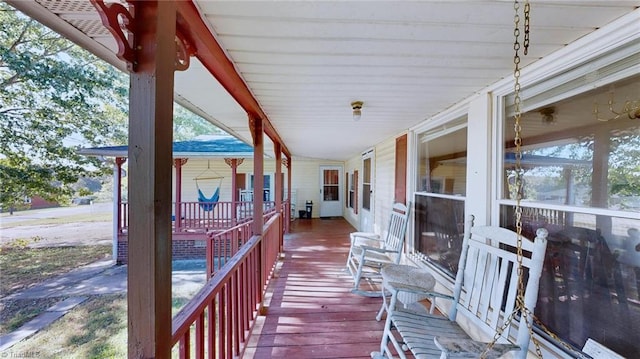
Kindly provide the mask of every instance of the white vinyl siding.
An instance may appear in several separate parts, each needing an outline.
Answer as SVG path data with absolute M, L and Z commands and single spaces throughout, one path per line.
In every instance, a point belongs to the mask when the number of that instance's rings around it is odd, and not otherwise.
M 375 165 L 374 184 L 375 182 L 374 195 L 375 201 L 373 209 L 374 215 L 374 227 L 379 234 L 384 230 L 392 208 L 395 192 L 395 137 L 393 137 L 379 144 L 375 148 Z
M 319 213 L 320 195 L 320 181 L 319 177 L 320 165 L 338 166 L 342 166 L 343 162 L 320 160 L 299 160 L 293 159 L 292 180 L 292 189 L 296 189 L 297 193 L 297 199 L 296 208 L 304 209 L 306 201 L 313 201 L 313 208 L 312 217 L 318 217 Z M 340 180 L 345 181 L 342 177 Z

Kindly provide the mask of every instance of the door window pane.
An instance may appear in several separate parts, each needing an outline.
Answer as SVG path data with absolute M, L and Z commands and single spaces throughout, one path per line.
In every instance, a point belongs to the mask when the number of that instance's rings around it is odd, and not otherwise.
M 371 208 L 371 158 L 366 158 L 363 162 L 363 209 L 370 210 Z

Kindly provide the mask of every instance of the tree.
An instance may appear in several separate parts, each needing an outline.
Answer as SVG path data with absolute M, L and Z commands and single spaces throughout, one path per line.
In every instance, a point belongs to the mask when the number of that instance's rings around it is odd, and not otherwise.
M 224 132 L 203 118 L 193 113 L 176 103 L 174 103 L 174 108 L 173 131 L 174 141 L 183 141 L 192 139 L 199 135 L 221 134 Z
M 127 131 L 127 101 L 128 91 L 127 76 L 49 29 L 23 15 L 5 3 L 0 3 L 0 121 L 0 178 L 1 182 L 0 205 L 5 209 L 23 202 L 24 198 L 38 195 L 49 200 L 64 201 L 73 192 L 71 185 L 82 176 L 89 176 L 106 170 L 107 166 L 95 158 L 78 155 L 77 148 L 69 143 L 70 138 L 77 137 L 90 146 L 126 144 Z

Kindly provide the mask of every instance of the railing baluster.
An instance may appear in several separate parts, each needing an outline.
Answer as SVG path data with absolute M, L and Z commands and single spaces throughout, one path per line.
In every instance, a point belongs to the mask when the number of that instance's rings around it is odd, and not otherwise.
M 226 314 L 226 305 L 227 307 L 226 298 L 226 284 L 223 284 L 220 290 L 219 295 L 218 307 L 219 329 L 219 348 L 220 358 L 226 358 L 226 342 L 227 342 L 226 338 L 229 333 L 227 329 L 228 322 Z
M 234 341 L 234 354 L 239 356 L 240 350 L 240 343 L 245 341 L 241 339 L 243 336 L 240 330 L 241 329 L 240 320 L 240 311 L 244 303 L 242 302 L 243 298 L 240 297 L 239 292 L 239 271 L 236 271 L 232 277 L 233 299 L 233 315 Z M 243 265 L 240 263 L 240 267 Z
M 207 322 L 208 330 L 208 340 L 207 342 L 208 354 L 209 359 L 212 359 L 216 357 L 216 350 L 217 346 L 216 344 L 218 337 L 216 309 L 216 302 L 215 298 L 208 303 L 207 313 L 208 323 Z
M 204 324 L 205 316 L 203 311 L 196 320 L 195 327 L 196 331 L 195 334 L 196 338 L 195 349 L 195 357 L 198 359 L 204 359 L 204 340 L 205 342 L 204 333 Z
M 180 358 L 189 359 L 190 357 L 190 330 L 187 330 L 180 341 L 179 352 Z
M 244 342 L 244 338 L 246 331 L 248 327 L 247 318 L 247 310 L 249 307 L 249 302 L 246 293 L 246 286 L 247 282 L 246 273 L 246 261 L 243 261 L 238 270 L 239 274 L 239 282 L 240 286 L 239 295 L 242 301 L 242 306 L 241 306 L 239 322 L 240 324 L 240 331 L 242 334 L 242 342 Z
M 225 293 L 225 312 L 227 316 L 226 325 L 226 341 L 225 345 L 226 349 L 226 357 L 229 359 L 233 359 L 233 308 L 234 304 L 232 295 L 231 280 L 230 278 L 225 285 L 226 288 Z

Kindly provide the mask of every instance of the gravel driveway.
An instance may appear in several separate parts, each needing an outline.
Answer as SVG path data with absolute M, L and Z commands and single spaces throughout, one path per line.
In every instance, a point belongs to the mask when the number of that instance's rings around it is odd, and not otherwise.
M 7 228 L 2 228 L 0 235 L 0 246 L 17 239 L 25 239 L 30 241 L 29 246 L 34 247 L 61 246 L 92 245 L 108 245 L 112 243 L 113 225 L 111 221 L 103 221 L 99 222 L 84 222 L 18 226 Z M 16 212 L 13 216 L 3 216 L 1 222 L 3 224 L 13 224 L 34 219 L 57 218 L 85 213 L 99 214 L 110 213 L 112 208 L 110 203 L 102 203 L 89 206 L 65 207 L 40 210 Z M 35 237 L 38 240 L 32 241 Z

